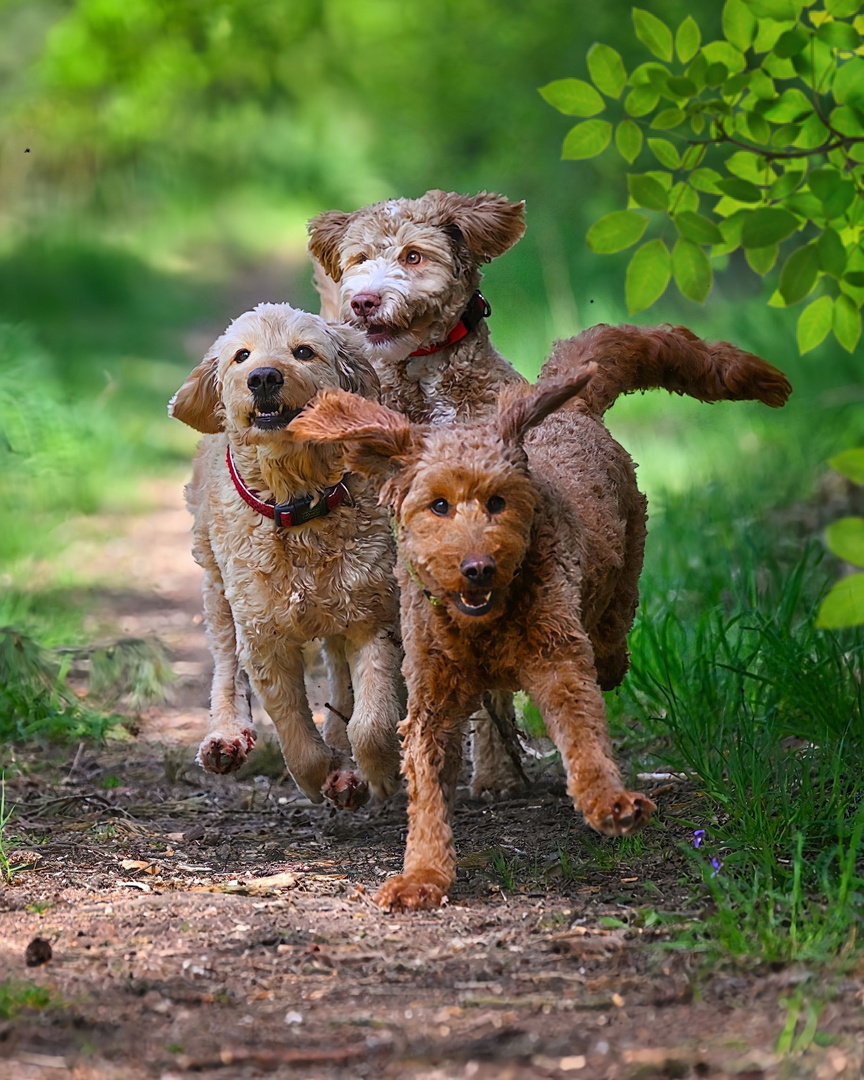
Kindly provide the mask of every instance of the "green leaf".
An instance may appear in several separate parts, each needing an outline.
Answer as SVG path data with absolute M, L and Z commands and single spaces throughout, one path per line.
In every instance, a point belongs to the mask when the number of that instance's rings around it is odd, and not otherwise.
M 659 93 L 665 91 L 669 72 L 664 66 L 653 61 L 649 61 L 637 66 L 632 72 L 629 78 L 630 85 L 635 87 L 642 86 L 649 86 Z
M 833 299 L 829 296 L 822 296 L 808 305 L 800 314 L 797 325 L 797 339 L 799 352 L 803 355 L 819 345 L 824 340 L 832 326 L 833 312 Z
M 680 181 L 674 185 L 670 192 L 669 199 L 669 204 L 671 208 L 675 208 L 677 212 L 698 212 L 699 208 L 699 197 L 696 191 L 686 182 Z
M 840 558 L 859 567 L 864 567 L 864 518 L 855 516 L 843 518 L 829 525 L 826 534 L 827 543 L 830 550 Z
M 852 202 L 855 196 L 855 187 L 853 183 L 843 179 L 835 169 L 829 168 L 812 169 L 808 175 L 808 184 L 812 192 L 821 202 L 827 219 L 831 220 L 840 216 Z
M 563 114 L 572 116 L 589 117 L 603 111 L 605 107 L 603 100 L 593 86 L 586 82 L 573 78 L 567 78 L 554 81 L 540 88 L 539 92 L 546 101 Z
M 625 293 L 628 310 L 631 315 L 650 307 L 665 291 L 671 275 L 671 260 L 668 250 L 662 240 L 656 239 L 643 244 L 634 254 L 627 269 Z
M 844 275 L 843 280 L 851 286 L 856 288 L 864 286 L 864 272 L 860 271 L 850 271 Z
M 820 261 L 818 251 L 814 244 L 808 244 L 791 253 L 784 265 L 780 275 L 779 290 L 788 305 L 794 304 L 805 297 L 813 288 L 819 271 Z
M 718 227 L 723 237 L 723 243 L 713 249 L 712 254 L 716 256 L 729 253 L 740 246 L 743 223 L 748 213 L 748 210 L 738 210 L 723 221 L 719 222 Z
M 795 171 L 789 170 L 772 183 L 769 189 L 769 197 L 773 200 L 780 200 L 785 198 L 793 192 L 801 183 L 805 175 L 803 171 Z
M 648 218 L 634 211 L 625 210 L 611 213 L 601 218 L 589 229 L 586 239 L 589 248 L 596 253 L 609 254 L 624 250 L 638 241 L 643 235 L 648 223 Z
M 833 586 L 820 605 L 815 624 L 820 628 L 833 629 L 855 626 L 864 622 L 864 573 L 850 575 L 842 579 Z
M 595 43 L 589 50 L 587 56 L 588 70 L 595 85 L 603 94 L 616 100 L 620 95 L 626 83 L 626 71 L 622 58 L 614 48 L 601 43 Z
M 854 448 L 840 453 L 829 459 L 828 463 L 831 467 L 857 484 L 864 485 L 864 448 Z
M 829 134 L 827 129 L 819 116 L 814 113 L 805 119 L 801 126 L 801 130 L 795 141 L 795 146 L 805 149 L 815 150 L 827 141 Z
M 681 293 L 689 299 L 702 303 L 710 291 L 712 280 L 712 266 L 707 256 L 697 242 L 681 237 L 675 244 L 672 254 L 672 271 L 674 279 Z
M 669 108 L 660 111 L 653 119 L 650 126 L 655 129 L 672 129 L 677 127 L 686 120 L 686 115 L 680 108 Z
M 771 136 L 771 131 L 769 125 L 761 116 L 754 112 L 744 114 L 747 133 L 753 142 L 761 144 L 768 144 Z
M 688 99 L 697 94 L 697 87 L 691 80 L 685 77 L 677 76 L 670 76 L 666 81 L 666 87 L 670 93 L 680 98 Z
M 665 211 L 668 207 L 669 194 L 667 190 L 653 177 L 645 175 L 629 174 L 627 178 L 628 182 L 628 189 L 631 197 L 638 205 L 648 209 Z
M 715 64 L 721 64 L 726 68 L 727 74 L 722 81 L 732 74 L 746 69 L 746 61 L 743 53 L 727 41 L 718 40 L 707 44 L 701 50 L 709 63 L 709 67 Z
M 783 92 L 777 100 L 761 110 L 761 115 L 772 122 L 778 124 L 795 123 L 812 114 L 813 108 L 811 101 L 798 88 L 789 88 Z
M 701 40 L 701 31 L 693 17 L 688 15 L 679 26 L 675 36 L 675 49 L 680 61 L 685 64 L 691 60 L 699 48 Z
M 688 210 L 675 215 L 674 220 L 680 235 L 685 238 L 703 244 L 723 244 L 723 235 L 715 224 L 700 214 Z
M 601 153 L 608 145 L 612 136 L 612 125 L 609 121 L 592 119 L 583 122 L 572 128 L 565 138 L 562 151 L 562 158 L 566 160 L 580 160 L 594 157 Z
M 823 22 L 815 32 L 818 38 L 834 49 L 849 51 L 855 50 L 861 44 L 861 37 L 851 24 L 834 21 L 830 22 Z
M 695 169 L 700 164 L 704 157 L 706 152 L 706 145 L 690 145 L 684 153 L 681 159 L 681 164 L 682 168 L 689 171 Z
M 710 194 L 720 194 L 717 184 L 721 179 L 721 175 L 714 170 L 709 168 L 701 168 L 694 171 L 690 177 L 690 182 L 693 187 L 700 191 Z
M 864 114 L 853 106 L 839 106 L 832 111 L 829 118 L 832 127 L 844 135 L 857 136 L 864 134 Z
M 773 81 L 768 74 L 761 70 L 757 70 L 752 73 L 752 77 L 750 83 L 750 89 L 754 96 L 761 100 L 774 100 L 777 96 L 776 90 Z
M 796 191 L 785 199 L 785 208 L 803 218 L 816 220 L 824 215 L 824 208 L 820 201 L 808 191 Z
M 727 0 L 723 7 L 722 20 L 723 32 L 732 45 L 743 52 L 751 45 L 754 39 L 756 30 L 756 19 L 747 5 L 741 0 Z
M 777 21 L 793 20 L 797 18 L 798 13 L 803 5 L 804 0 L 748 0 L 749 5 L 756 16 Z
M 778 251 L 777 245 L 773 244 L 765 247 L 757 248 L 747 248 L 745 251 L 745 257 L 748 263 L 755 273 L 763 276 L 771 270 L 776 262 Z
M 857 13 L 860 8 L 860 0 L 825 0 L 824 9 L 835 18 L 844 18 L 850 15 Z
M 641 150 L 643 141 L 643 135 L 640 127 L 633 120 L 625 119 L 618 125 L 615 135 L 616 147 L 627 162 L 632 164 Z
M 724 64 L 720 62 L 715 62 L 710 64 L 706 70 L 705 78 L 706 84 L 710 87 L 716 87 L 722 85 L 725 81 L 728 75 L 728 70 Z
M 816 248 L 819 256 L 820 268 L 823 272 L 827 273 L 839 279 L 843 276 L 846 268 L 847 258 L 845 246 L 839 235 L 834 229 L 826 228 L 816 242 Z
M 799 226 L 799 220 L 787 210 L 775 207 L 767 207 L 752 211 L 745 220 L 742 231 L 742 241 L 745 247 L 764 247 L 782 240 L 793 233 Z
M 673 144 L 667 140 L 656 138 L 649 138 L 647 141 L 650 149 L 659 162 L 667 168 L 672 169 L 676 169 L 680 167 L 681 161 L 677 150 Z
M 834 335 L 837 340 L 848 352 L 853 353 L 860 337 L 861 331 L 861 320 L 859 308 L 848 294 L 842 293 L 835 299 L 833 326 Z
M 756 203 L 762 200 L 763 194 L 760 189 L 748 181 L 734 177 L 718 181 L 716 187 L 722 193 L 740 202 L 749 203 Z
M 773 170 L 766 166 L 764 158 L 748 151 L 739 151 L 732 154 L 726 161 L 726 169 L 734 175 L 755 184 L 764 184 L 774 179 Z
M 673 54 L 673 41 L 671 31 L 660 19 L 648 11 L 633 7 L 632 12 L 633 22 L 636 35 L 650 50 L 655 56 L 667 62 L 672 60 Z
M 864 106 L 864 58 L 854 57 L 839 67 L 833 81 L 832 88 L 833 96 L 839 105 L 847 104 L 859 107 Z
M 798 26 L 783 33 L 774 45 L 774 52 L 776 56 L 783 58 L 790 58 L 796 55 L 806 47 L 810 39 L 809 35 Z
M 641 86 L 633 89 L 625 96 L 624 107 L 629 116 L 641 117 L 651 112 L 656 106 L 659 100 L 659 94 L 648 86 Z

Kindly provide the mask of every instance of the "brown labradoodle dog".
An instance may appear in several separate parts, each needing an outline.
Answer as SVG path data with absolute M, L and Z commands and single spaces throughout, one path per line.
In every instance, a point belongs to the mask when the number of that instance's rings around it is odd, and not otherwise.
M 351 212 L 329 211 L 310 221 L 310 251 L 316 263 L 315 280 L 328 318 L 343 318 L 365 332 L 382 388 L 382 402 L 418 423 L 464 421 L 495 411 L 498 394 L 505 384 L 526 382 L 491 344 L 486 318 L 491 311 L 479 291 L 481 265 L 506 252 L 524 235 L 524 204 L 485 192 L 473 196 L 433 190 L 416 199 L 393 199 Z M 493 694 L 479 714 L 472 733 L 473 793 L 519 787 L 524 782 L 511 695 Z
M 401 718 L 397 587 L 393 575 L 395 552 L 386 512 L 378 505 L 377 488 L 367 479 L 345 472 L 342 447 L 297 442 L 286 426 L 322 387 L 340 387 L 377 398 L 377 379 L 368 362 L 363 336 L 349 327 L 327 325 L 321 318 L 281 304 L 262 304 L 234 321 L 178 392 L 168 410 L 207 436 L 200 444 L 186 498 L 194 519 L 194 557 L 204 569 L 204 615 L 214 668 L 209 729 L 197 759 L 209 772 L 226 773 L 240 767 L 254 741 L 249 699 L 249 683 L 276 726 L 285 761 L 296 783 L 314 802 L 325 798 L 353 810 L 368 798 L 368 787 L 381 798 L 398 787 L 399 750 L 396 729 Z M 321 637 L 331 683 L 331 703 L 322 740 L 313 721 L 304 686 L 302 645 Z
M 403 770 L 408 780 L 410 821 L 403 873 L 386 882 L 376 899 L 387 911 L 440 905 L 454 879 L 455 861 L 450 815 L 460 764 L 462 727 L 487 687 L 527 689 L 538 706 L 565 764 L 570 794 L 592 828 L 617 836 L 643 827 L 655 807 L 646 796 L 626 790 L 611 755 L 602 690 L 619 684 L 628 666 L 626 638 L 635 613 L 645 534 L 645 501 L 637 487 L 632 460 L 602 424 L 602 413 L 620 392 L 658 386 L 706 400 L 756 398 L 776 407 L 783 404 L 791 388 L 783 375 L 758 358 L 723 344 L 709 347 L 685 330 L 599 327 L 558 345 L 535 388 L 512 387 L 503 392 L 497 414 L 463 425 L 416 426 L 401 415 L 350 394 L 327 391 L 290 426 L 299 438 L 346 441 L 351 467 L 385 481 L 381 496 L 397 520 L 402 616 L 409 712 L 403 724 Z

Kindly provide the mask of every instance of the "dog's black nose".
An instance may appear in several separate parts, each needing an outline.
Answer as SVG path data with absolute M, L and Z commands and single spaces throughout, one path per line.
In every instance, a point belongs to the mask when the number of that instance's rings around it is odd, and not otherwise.
M 497 569 L 495 559 L 488 555 L 469 555 L 460 563 L 460 572 L 472 585 L 481 586 L 490 583 L 494 577 Z
M 253 370 L 247 377 L 247 386 L 253 393 L 273 394 L 284 385 L 284 377 L 277 369 L 270 367 L 261 367 Z
M 381 304 L 381 296 L 370 292 L 358 293 L 351 299 L 351 308 L 357 316 L 368 317 L 375 313 Z

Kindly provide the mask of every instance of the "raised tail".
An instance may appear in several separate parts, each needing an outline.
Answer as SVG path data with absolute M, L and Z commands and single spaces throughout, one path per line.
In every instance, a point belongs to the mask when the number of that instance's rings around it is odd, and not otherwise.
M 792 388 L 785 375 L 767 362 L 726 342 L 708 343 L 683 326 L 646 327 L 598 324 L 575 337 L 557 342 L 540 373 L 540 379 L 570 375 L 589 362 L 597 363 L 597 374 L 576 399 L 585 401 L 592 412 L 602 415 L 621 394 L 659 388 L 710 403 L 723 400 L 758 400 L 773 408 L 785 405 Z

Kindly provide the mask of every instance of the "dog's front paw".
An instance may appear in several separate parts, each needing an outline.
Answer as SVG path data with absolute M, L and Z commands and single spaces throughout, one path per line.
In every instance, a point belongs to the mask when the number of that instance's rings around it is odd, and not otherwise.
M 434 909 L 447 902 L 446 887 L 429 878 L 416 875 L 396 875 L 386 881 L 374 898 L 376 903 L 386 912 L 403 912 Z
M 349 765 L 344 765 L 329 774 L 321 790 L 323 796 L 338 808 L 353 811 L 363 806 L 368 800 L 370 795 L 368 786 L 358 774 L 355 768 Z
M 609 836 L 620 836 L 636 832 L 645 826 L 650 820 L 656 805 L 652 800 L 643 794 L 619 790 L 594 801 L 590 806 L 583 809 L 586 820 L 596 831 Z
M 248 729 L 242 729 L 238 735 L 232 738 L 216 733 L 208 736 L 200 745 L 196 761 L 207 771 L 218 774 L 227 774 L 239 769 L 246 759 L 255 742 L 255 733 Z

